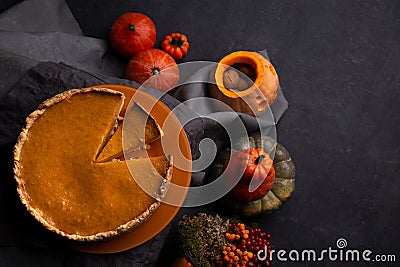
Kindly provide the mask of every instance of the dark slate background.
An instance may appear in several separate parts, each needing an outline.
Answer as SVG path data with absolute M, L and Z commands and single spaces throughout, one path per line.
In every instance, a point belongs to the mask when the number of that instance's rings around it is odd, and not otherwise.
M 187 34 L 191 44 L 188 56 L 183 61 L 204 60 L 217 61 L 225 55 L 235 50 L 267 50 L 280 76 L 280 80 L 290 107 L 277 126 L 279 140 L 291 153 L 297 168 L 297 181 L 295 193 L 282 209 L 269 216 L 258 217 L 253 220 L 262 223 L 264 230 L 272 234 L 272 242 L 276 249 L 300 249 L 313 248 L 319 250 L 336 247 L 336 240 L 341 237 L 347 240 L 349 248 L 370 249 L 375 253 L 386 254 L 397 254 L 397 265 L 400 260 L 400 177 L 400 73 L 400 1 L 316 1 L 264 0 L 242 1 L 238 0 L 202 1 L 153 1 L 66 0 L 85 35 L 106 39 L 109 27 L 120 14 L 130 11 L 142 12 L 150 16 L 158 27 L 157 46 L 161 41 L 163 36 L 176 31 Z M 60 265 L 105 266 L 129 266 L 129 260 L 121 260 L 121 255 L 92 255 L 89 260 L 85 253 L 65 251 L 57 245 L 58 249 L 33 250 L 28 247 L 21 252 L 12 249 L 0 259 L 0 266 L 9 266 L 15 257 L 28 257 L 30 261 L 19 261 L 20 266 Z M 313 264 L 307 263 L 292 264 L 275 262 L 273 266 L 308 266 Z M 1 1 L 1 9 L 14 1 Z M 338 261 L 334 266 L 343 266 Z

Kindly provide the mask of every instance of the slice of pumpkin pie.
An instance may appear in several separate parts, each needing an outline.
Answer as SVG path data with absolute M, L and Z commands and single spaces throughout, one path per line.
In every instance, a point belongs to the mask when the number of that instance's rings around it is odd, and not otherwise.
M 96 161 L 101 162 L 107 161 L 121 157 L 124 153 L 128 153 L 149 148 L 150 144 L 161 137 L 163 135 L 162 131 L 156 122 L 141 108 L 139 104 L 135 103 L 128 113 L 124 113 L 123 122 L 125 122 L 125 128 L 122 127 L 122 120 L 119 120 L 118 127 L 110 138 L 110 139 L 100 153 Z M 122 138 L 123 134 L 124 130 L 124 139 Z
M 98 240 L 112 237 L 135 228 L 151 216 L 160 204 L 160 201 L 165 193 L 165 185 L 171 179 L 172 169 L 170 159 L 164 156 L 134 159 L 122 161 L 96 162 L 96 158 L 107 144 L 118 118 L 125 96 L 119 92 L 104 88 L 86 88 L 69 90 L 46 101 L 26 119 L 26 127 L 22 130 L 14 150 L 14 175 L 17 182 L 17 189 L 21 200 L 32 215 L 48 229 L 74 240 L 85 241 Z M 138 179 L 147 183 L 146 187 L 154 191 L 151 197 L 137 184 Z

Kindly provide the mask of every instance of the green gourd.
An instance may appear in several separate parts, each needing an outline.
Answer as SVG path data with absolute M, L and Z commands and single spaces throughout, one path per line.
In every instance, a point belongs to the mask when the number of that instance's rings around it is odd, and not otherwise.
M 272 188 L 263 198 L 250 202 L 243 202 L 236 199 L 228 194 L 220 199 L 217 203 L 225 208 L 227 208 L 237 215 L 246 216 L 253 216 L 266 213 L 269 213 L 280 208 L 285 201 L 292 195 L 295 187 L 295 165 L 288 151 L 271 137 L 258 135 L 251 137 L 242 137 L 232 143 L 232 154 L 238 151 L 251 148 L 261 148 L 273 158 L 273 163 L 275 170 L 275 180 Z M 213 168 L 213 172 L 211 176 L 215 179 L 219 177 L 224 170 L 224 165 L 231 155 L 230 147 L 219 153 L 215 161 Z

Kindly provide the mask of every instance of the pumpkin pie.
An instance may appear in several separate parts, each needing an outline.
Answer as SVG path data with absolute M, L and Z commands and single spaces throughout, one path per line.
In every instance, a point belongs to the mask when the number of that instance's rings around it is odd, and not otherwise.
M 112 237 L 135 228 L 151 216 L 160 204 L 172 175 L 171 159 L 166 156 L 130 159 L 125 161 L 114 160 L 101 162 L 95 160 L 112 139 L 114 129 L 124 101 L 123 93 L 104 88 L 86 88 L 69 90 L 46 101 L 28 117 L 14 150 L 14 175 L 18 185 L 17 189 L 21 200 L 32 215 L 48 229 L 74 240 L 85 241 L 98 240 Z M 143 182 L 147 190 L 152 190 L 151 195 L 143 191 Z M 142 183 L 138 185 L 139 178 Z

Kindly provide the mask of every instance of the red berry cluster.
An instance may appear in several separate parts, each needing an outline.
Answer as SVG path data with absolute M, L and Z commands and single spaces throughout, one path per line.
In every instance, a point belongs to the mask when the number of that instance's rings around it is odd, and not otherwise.
M 258 251 L 263 250 L 266 245 L 269 249 L 270 247 L 270 234 L 268 234 L 264 232 L 259 228 L 253 228 L 249 230 L 249 238 L 246 240 L 245 245 L 247 250 L 256 253 L 258 253 Z

